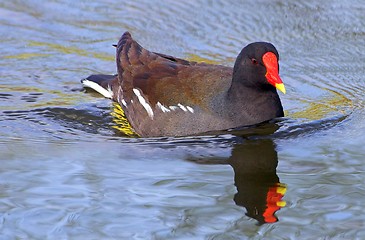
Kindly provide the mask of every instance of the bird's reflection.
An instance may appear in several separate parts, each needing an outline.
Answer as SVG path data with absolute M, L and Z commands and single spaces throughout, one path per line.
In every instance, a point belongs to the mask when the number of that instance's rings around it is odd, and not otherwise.
M 278 164 L 278 157 L 273 140 L 265 137 L 273 133 L 280 127 L 275 123 L 268 123 L 252 128 L 248 128 L 236 129 L 232 132 L 236 137 L 231 153 L 230 157 L 225 159 L 210 157 L 209 158 L 191 157 L 187 160 L 202 164 L 230 164 L 234 171 L 234 180 L 237 191 L 234 197 L 235 204 L 246 208 L 246 215 L 257 220 L 260 224 L 277 222 L 279 220 L 274 214 L 282 207 L 286 205 L 282 199 L 286 191 L 286 185 L 279 182 L 279 178 L 276 173 L 276 169 Z M 112 113 L 115 124 L 116 122 L 115 130 L 124 136 L 137 136 L 129 124 L 122 110 L 118 104 L 114 104 Z
M 278 175 L 276 174 L 276 170 L 278 163 L 278 157 L 274 142 L 270 139 L 247 139 L 239 138 L 240 142 L 233 145 L 231 156 L 227 159 L 215 159 L 211 157 L 202 159 L 197 159 L 189 158 L 189 160 L 202 164 L 213 164 L 215 163 L 231 165 L 234 171 L 234 180 L 237 191 L 234 197 L 234 202 L 238 205 L 246 208 L 246 215 L 257 220 L 259 224 L 272 223 L 279 221 L 275 214 L 278 210 L 285 206 L 285 202 L 282 199 L 286 191 L 286 185 L 280 182 Z
M 235 203 L 240 206 L 245 207 L 247 211 L 246 215 L 257 220 L 260 224 L 265 223 L 272 223 L 278 221 L 278 219 L 274 213 L 286 204 L 282 199 L 286 190 L 285 184 L 280 183 L 279 178 L 276 173 L 276 168 L 278 164 L 278 159 L 274 144 L 271 139 L 261 139 L 259 140 L 246 140 L 240 144 L 236 144 L 233 148 L 231 156 L 228 160 L 228 162 L 233 168 L 235 175 L 234 179 L 237 190 L 234 199 Z

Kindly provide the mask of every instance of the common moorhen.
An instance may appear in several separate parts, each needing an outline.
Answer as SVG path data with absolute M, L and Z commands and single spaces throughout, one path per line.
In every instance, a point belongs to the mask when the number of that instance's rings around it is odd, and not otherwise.
M 120 39 L 116 47 L 116 53 L 117 75 L 92 75 L 82 80 L 83 86 L 91 88 L 120 104 L 128 120 L 136 133 L 143 137 L 170 136 L 183 136 L 228 129 L 260 123 L 284 115 L 282 105 L 279 97 L 276 88 L 285 93 L 285 88 L 279 76 L 278 53 L 276 49 L 272 44 L 265 42 L 258 42 L 252 43 L 243 48 L 236 60 L 233 68 L 225 66 L 194 62 L 159 53 L 152 52 L 145 49 L 134 40 L 129 32 L 125 32 Z

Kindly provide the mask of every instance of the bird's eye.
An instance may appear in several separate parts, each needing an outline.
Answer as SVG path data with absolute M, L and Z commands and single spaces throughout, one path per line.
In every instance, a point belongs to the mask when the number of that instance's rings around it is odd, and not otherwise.
M 258 63 L 258 61 L 254 58 L 251 59 L 251 60 L 254 65 L 257 65 Z

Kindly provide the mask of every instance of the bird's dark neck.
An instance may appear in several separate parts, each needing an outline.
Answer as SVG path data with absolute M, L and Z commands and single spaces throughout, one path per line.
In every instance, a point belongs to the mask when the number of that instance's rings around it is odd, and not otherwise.
M 228 113 L 228 117 L 239 125 L 240 119 L 247 119 L 252 121 L 252 124 L 267 121 L 274 118 L 284 116 L 283 111 L 282 105 L 277 92 L 274 87 L 270 85 L 264 86 L 247 86 L 241 83 L 242 82 L 233 81 L 231 86 L 227 93 L 225 101 L 226 102 L 225 106 L 230 106 L 223 110 Z

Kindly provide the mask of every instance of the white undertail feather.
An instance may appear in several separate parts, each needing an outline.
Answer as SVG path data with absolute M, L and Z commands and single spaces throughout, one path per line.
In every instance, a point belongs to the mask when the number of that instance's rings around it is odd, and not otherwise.
M 141 92 L 137 89 L 133 88 L 133 91 L 137 97 L 139 101 L 140 102 L 147 112 L 149 116 L 149 117 L 153 119 L 154 114 L 152 109 L 150 105 L 149 105 L 145 99 L 141 94 Z
M 92 81 L 86 79 L 82 81 L 82 83 L 84 86 L 92 89 L 104 96 L 106 98 L 110 98 L 110 100 L 113 96 L 113 93 L 109 86 L 109 88 L 107 89 L 104 88 L 98 84 Z

